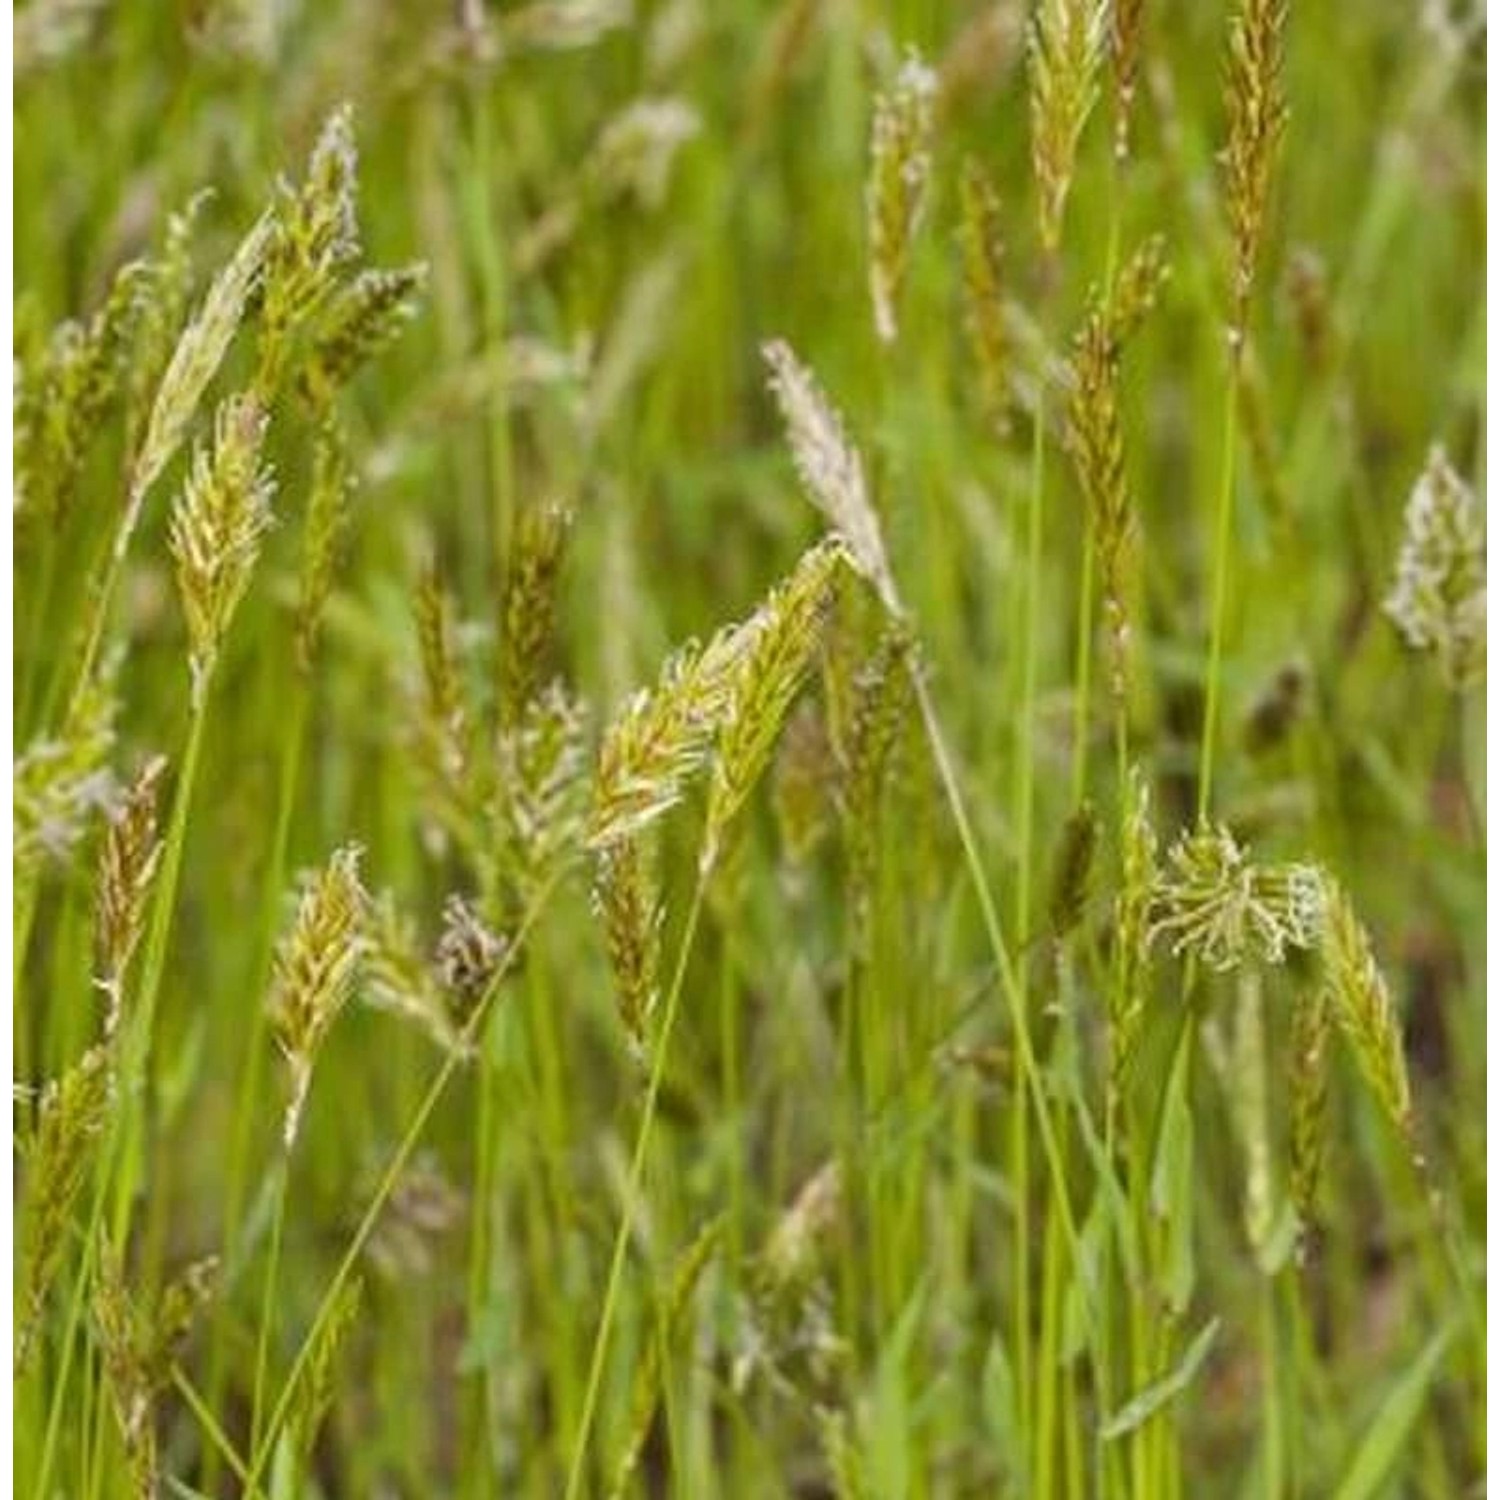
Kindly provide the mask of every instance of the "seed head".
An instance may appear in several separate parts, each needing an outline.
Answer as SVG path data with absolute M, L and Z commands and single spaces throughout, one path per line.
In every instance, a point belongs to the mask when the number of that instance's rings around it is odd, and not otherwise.
M 961 183 L 961 220 L 959 236 L 962 261 L 965 327 L 979 374 L 981 408 L 996 432 L 1002 434 L 1008 429 L 1011 349 L 1004 304 L 1004 247 L 999 196 L 976 160 L 967 160 Z
M 1032 159 L 1039 195 L 1039 229 L 1043 248 L 1050 256 L 1060 243 L 1064 212 L 1073 177 L 1079 139 L 1097 97 L 1097 75 L 1103 51 L 1106 6 L 1099 0 L 1040 0 L 1030 36 Z
M 654 872 L 654 851 L 645 835 L 618 840 L 599 853 L 592 899 L 594 909 L 604 927 L 605 945 L 614 979 L 619 1014 L 633 1055 L 640 1061 L 646 1057 L 649 1025 L 659 994 L 660 937 L 664 916 Z
M 352 495 L 356 485 L 345 434 L 332 414 L 321 423 L 315 439 L 311 485 L 305 523 L 296 623 L 296 646 L 298 667 L 304 675 L 311 675 L 324 612 L 331 589 L 341 547 L 349 525 Z
M 367 896 L 358 876 L 359 850 L 350 845 L 335 852 L 327 866 L 305 883 L 292 926 L 277 947 L 268 1006 L 273 1036 L 288 1063 L 292 1077 L 291 1098 L 285 1114 L 284 1139 L 288 1152 L 295 1142 L 316 1056 L 328 1031 L 349 996 L 365 946 Z
M 1281 964 L 1288 948 L 1312 949 L 1321 939 L 1325 887 L 1320 870 L 1303 864 L 1257 866 L 1223 826 L 1205 826 L 1182 836 L 1167 855 L 1166 867 L 1156 881 L 1148 940 L 1167 939 L 1175 955 L 1191 954 L 1213 969 L 1228 972 L 1251 960 Z
M 848 546 L 854 565 L 874 586 L 893 615 L 901 612 L 878 521 L 867 491 L 860 455 L 847 439 L 840 418 L 823 395 L 810 371 L 798 361 L 787 344 L 778 340 L 765 345 L 762 353 L 770 370 L 770 386 L 781 411 L 794 464 L 809 497 Z
M 301 394 L 317 410 L 325 409 L 364 365 L 393 342 L 416 315 L 429 277 L 425 262 L 388 270 L 370 268 L 361 271 L 347 284 L 333 293 L 321 317 L 301 379 Z
M 559 502 L 546 502 L 523 509 L 518 524 L 503 598 L 499 685 L 502 721 L 515 725 L 545 679 L 553 643 L 558 602 L 558 584 L 573 519 L 571 511 Z
M 1457 692 L 1484 680 L 1486 614 L 1485 549 L 1481 512 L 1473 492 L 1454 470 L 1441 447 L 1434 447 L 1408 502 L 1403 540 L 1397 563 L 1395 584 L 1383 607 L 1412 650 L 1433 654 L 1444 682 Z
M 261 457 L 268 419 L 254 397 L 241 395 L 228 398 L 218 411 L 212 448 L 199 448 L 171 521 L 169 543 L 176 565 L 179 590 L 188 626 L 194 704 L 201 706 L 223 637 L 245 592 L 265 534 L 272 524 L 273 480 Z
M 870 174 L 866 194 L 870 262 L 869 277 L 877 333 L 884 343 L 893 343 L 897 336 L 897 304 L 909 261 L 912 243 L 924 213 L 931 170 L 931 141 L 937 82 L 933 71 L 914 53 L 908 54 L 892 87 L 876 100 L 872 130 Z

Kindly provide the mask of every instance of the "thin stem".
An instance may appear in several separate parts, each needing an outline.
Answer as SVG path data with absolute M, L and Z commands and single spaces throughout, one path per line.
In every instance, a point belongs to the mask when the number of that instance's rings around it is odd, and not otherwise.
M 1214 755 L 1220 704 L 1220 680 L 1222 671 L 1232 527 L 1238 418 L 1238 355 L 1232 357 L 1225 404 L 1221 478 L 1215 525 L 1211 630 L 1205 682 L 1205 704 L 1198 779 L 1198 821 L 1206 821 L 1211 804 Z
M 576 1500 L 582 1484 L 591 1427 L 597 1403 L 613 1313 L 618 1296 L 629 1233 L 640 1188 L 649 1137 L 688 960 L 712 867 L 711 849 L 706 847 L 680 943 L 674 972 L 655 1049 L 652 1066 L 625 1191 L 625 1203 L 615 1241 L 598 1328 L 595 1337 L 584 1403 L 564 1500 Z
M 370 1202 L 323 1295 L 310 1328 L 297 1352 L 261 1441 L 253 1452 L 247 1488 L 253 1486 L 263 1473 L 317 1341 L 390 1196 L 420 1140 L 421 1134 L 455 1071 L 467 1053 L 505 979 L 555 885 L 555 877 L 542 886 L 524 914 L 494 976 L 432 1080 L 380 1180 Z
M 278 1163 L 272 1226 L 266 1265 L 259 1330 L 257 1339 L 251 1414 L 251 1448 L 253 1452 L 259 1437 L 272 1319 L 274 1310 L 290 1172 L 290 1148 L 282 1153 Z
M 237 1479 L 241 1481 L 246 1500 L 265 1493 L 258 1487 L 252 1491 L 245 1463 L 217 1421 L 210 1407 L 179 1365 L 173 1365 L 172 1384 L 211 1442 L 214 1453 L 223 1459 Z

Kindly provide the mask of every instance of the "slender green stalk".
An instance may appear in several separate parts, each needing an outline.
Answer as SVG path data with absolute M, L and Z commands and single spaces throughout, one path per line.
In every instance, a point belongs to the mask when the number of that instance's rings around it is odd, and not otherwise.
M 1238 358 L 1232 359 L 1225 401 L 1221 477 L 1215 518 L 1210 641 L 1205 675 L 1205 703 L 1198 775 L 1198 821 L 1206 821 L 1211 807 L 1215 746 L 1217 738 L 1228 596 L 1238 427 Z
M 244 1461 L 216 1419 L 210 1406 L 179 1365 L 173 1365 L 172 1380 L 174 1387 L 209 1439 L 214 1453 L 225 1462 L 242 1485 L 242 1493 L 246 1500 L 253 1500 L 264 1493 L 260 1488 L 251 1489 L 248 1472 Z
M 615 1240 L 603 1302 L 593 1348 L 582 1413 L 564 1499 L 577 1500 L 586 1468 L 590 1433 L 598 1399 L 610 1330 L 620 1287 L 630 1228 L 641 1186 L 647 1146 L 688 961 L 712 867 L 711 858 L 702 862 L 680 942 L 674 973 L 667 997 L 626 1185 L 624 1207 Z
M 487 988 L 461 1032 L 460 1045 L 450 1048 L 414 1113 L 320 1301 L 311 1326 L 294 1359 L 261 1440 L 252 1455 L 247 1486 L 251 1486 L 262 1476 L 318 1339 L 382 1212 L 417 1146 L 428 1121 L 462 1060 L 467 1045 L 473 1041 L 554 887 L 555 878 L 544 884 L 524 913 L 513 938 Z
M 309 682 L 301 673 L 294 680 L 287 735 L 283 743 L 272 844 L 263 887 L 259 950 L 253 972 L 257 995 L 267 989 L 278 926 L 278 911 L 285 887 L 291 824 L 296 803 L 311 697 Z M 237 1097 L 221 1234 L 222 1242 L 228 1246 L 238 1226 L 245 1199 L 255 1120 L 268 1045 L 268 1021 L 265 1005 L 255 1005 L 249 1021 L 250 1033 Z M 206 1392 L 211 1407 L 221 1407 L 228 1375 L 227 1350 L 222 1339 L 214 1339 Z M 211 1492 L 218 1476 L 218 1454 L 210 1453 L 205 1460 L 205 1488 Z
M 290 1174 L 290 1150 L 283 1152 L 275 1168 L 274 1207 L 264 1280 L 260 1321 L 256 1347 L 251 1414 L 251 1448 L 253 1452 L 259 1436 L 272 1321 L 275 1313 L 278 1278 Z

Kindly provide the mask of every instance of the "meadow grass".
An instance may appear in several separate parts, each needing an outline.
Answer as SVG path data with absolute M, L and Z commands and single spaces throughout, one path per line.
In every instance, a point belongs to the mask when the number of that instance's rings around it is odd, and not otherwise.
M 889 0 L 529 0 L 434 7 L 220 0 L 186 9 L 31 1 L 16 15 L 14 622 L 15 1489 L 31 1496 L 1040 1497 L 1044 1500 L 1482 1495 L 1484 1479 L 1484 76 L 1478 8 L 1263 0 Z

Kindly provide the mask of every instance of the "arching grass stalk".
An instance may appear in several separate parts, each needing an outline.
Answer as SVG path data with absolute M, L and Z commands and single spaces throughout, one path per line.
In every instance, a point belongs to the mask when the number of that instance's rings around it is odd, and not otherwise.
M 260 1320 L 256 1344 L 250 1427 L 252 1452 L 258 1440 L 269 1349 L 271 1326 L 274 1310 L 290 1174 L 290 1150 L 282 1150 L 273 1170 L 275 1174 L 273 1214 L 264 1280 Z
M 625 1190 L 625 1201 L 613 1248 L 604 1298 L 595 1337 L 581 1415 L 564 1500 L 577 1500 L 587 1463 L 589 1437 L 597 1404 L 614 1309 L 617 1302 L 632 1219 L 643 1176 L 645 1156 L 688 961 L 713 865 L 712 849 L 706 848 L 682 933 L 672 980 L 667 995 Z
M 253 1451 L 245 1488 L 250 1492 L 263 1474 L 319 1338 L 389 1198 L 406 1167 L 435 1108 L 484 1023 L 494 1001 L 556 885 L 558 877 L 555 873 L 541 886 L 526 909 L 485 990 L 418 1105 L 320 1301 L 312 1323 L 297 1352 L 260 1441 Z

